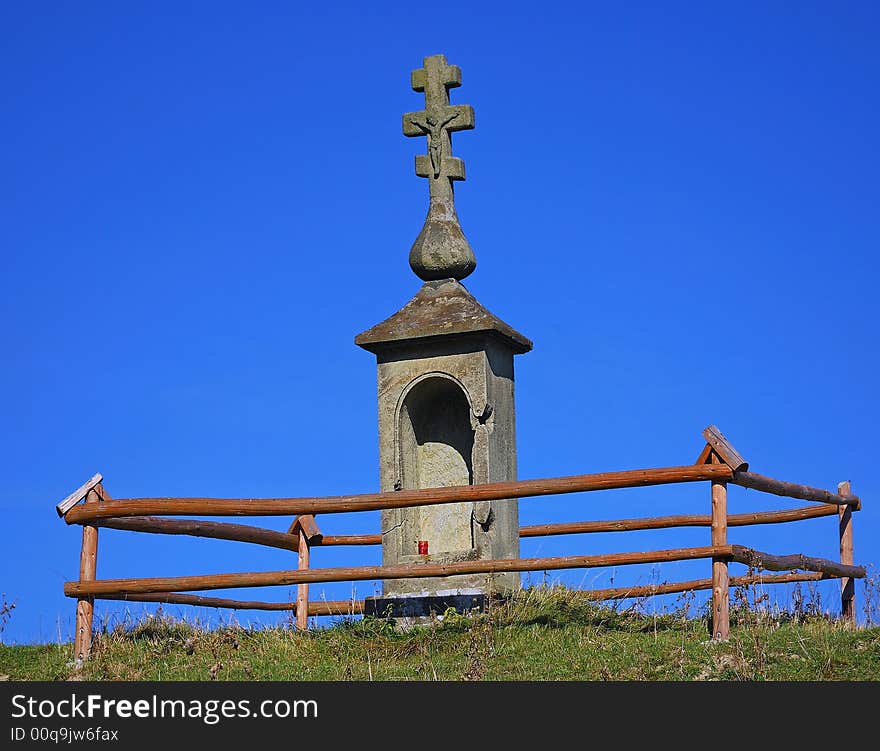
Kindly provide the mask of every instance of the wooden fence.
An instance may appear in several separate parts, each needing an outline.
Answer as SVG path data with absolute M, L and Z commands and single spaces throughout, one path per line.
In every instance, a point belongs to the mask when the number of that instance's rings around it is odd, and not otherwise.
M 598 600 L 648 596 L 693 590 L 712 589 L 712 635 L 721 641 L 729 637 L 729 587 L 761 582 L 767 584 L 840 578 L 842 618 L 855 624 L 854 580 L 865 576 L 865 568 L 853 564 L 852 512 L 861 509 L 860 499 L 852 493 L 849 481 L 840 483 L 836 492 L 771 479 L 748 471 L 748 464 L 713 425 L 702 433 L 708 442 L 694 465 L 582 475 L 567 477 L 324 498 L 226 499 L 209 498 L 136 498 L 112 500 L 103 486 L 103 477 L 98 473 L 55 507 L 67 524 L 80 524 L 83 529 L 79 581 L 65 583 L 64 594 L 77 600 L 75 650 L 77 663 L 87 659 L 91 644 L 94 599 L 119 600 L 294 612 L 298 628 L 307 629 L 309 616 L 363 613 L 364 601 L 309 602 L 309 585 L 314 583 L 570 569 L 701 559 L 711 559 L 711 578 L 677 583 L 587 591 L 585 596 Z M 520 527 L 520 537 L 526 537 L 702 526 L 711 528 L 710 546 L 612 554 L 311 569 L 311 548 L 344 545 L 381 545 L 381 534 L 323 536 L 315 519 L 316 514 L 401 508 L 450 503 L 533 497 L 610 489 L 708 481 L 711 488 L 710 514 L 545 524 Z M 151 533 L 233 540 L 297 552 L 297 570 L 151 578 L 96 580 L 98 527 Z M 727 542 L 728 527 L 794 522 L 824 516 L 837 516 L 840 550 L 839 562 L 798 555 L 772 555 Z M 821 504 L 788 510 L 728 515 L 727 483 Z M 296 584 L 296 602 L 245 601 L 188 594 L 192 591 Z M 296 516 L 287 533 L 247 525 L 171 517 L 188 515 L 237 516 Z M 729 577 L 731 561 L 756 569 L 793 573 Z

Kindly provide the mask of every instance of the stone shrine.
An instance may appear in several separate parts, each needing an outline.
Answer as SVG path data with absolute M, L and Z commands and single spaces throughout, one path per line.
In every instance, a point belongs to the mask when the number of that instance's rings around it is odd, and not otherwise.
M 403 115 L 403 133 L 407 136 L 426 136 L 428 153 L 415 158 L 415 174 L 428 180 L 430 199 L 427 218 L 409 253 L 410 267 L 425 284 L 401 310 L 356 337 L 355 343 L 376 355 L 378 372 L 378 408 L 381 491 L 501 482 L 516 479 L 514 384 L 514 356 L 531 350 L 532 342 L 484 308 L 460 282 L 476 268 L 476 259 L 460 225 L 454 206 L 454 181 L 465 180 L 464 162 L 452 155 L 451 132 L 474 128 L 474 112 L 471 106 L 450 104 L 448 89 L 461 86 L 461 70 L 439 55 L 424 58 L 424 66 L 411 74 L 412 89 L 425 94 L 425 110 Z M 386 510 L 382 512 L 383 565 L 519 557 L 518 503 L 516 499 Z M 410 598 L 437 603 L 443 598 L 509 591 L 519 588 L 518 573 L 384 581 L 383 596 L 388 601 Z M 406 614 L 424 614 L 426 608 L 413 607 Z

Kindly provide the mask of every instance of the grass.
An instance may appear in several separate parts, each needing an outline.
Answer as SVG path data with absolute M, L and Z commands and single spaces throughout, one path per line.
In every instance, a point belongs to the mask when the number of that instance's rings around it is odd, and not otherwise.
M 706 616 L 689 617 L 691 606 L 686 597 L 677 609 L 657 615 L 646 614 L 638 604 L 626 609 L 596 605 L 568 588 L 538 588 L 526 590 L 511 600 L 497 603 L 487 613 L 467 617 L 451 613 L 425 626 L 400 631 L 391 621 L 378 618 L 344 619 L 327 628 L 299 632 L 286 628 L 254 629 L 231 625 L 210 631 L 161 613 L 96 635 L 91 659 L 78 672 L 71 667 L 72 645 L 0 646 L 0 675 L 15 680 L 693 680 L 880 680 L 880 627 L 853 629 L 824 615 L 802 598 L 787 610 L 770 609 L 759 600 L 740 594 L 733 604 L 731 639 L 725 643 L 708 642 Z

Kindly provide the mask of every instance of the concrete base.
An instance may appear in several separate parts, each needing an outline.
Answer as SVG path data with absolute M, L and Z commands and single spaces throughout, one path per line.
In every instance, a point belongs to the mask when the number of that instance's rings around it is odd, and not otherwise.
M 393 597 L 367 597 L 364 603 L 364 616 L 391 617 L 398 621 L 400 625 L 405 626 L 424 624 L 442 615 L 451 607 L 460 614 L 484 611 L 487 597 L 484 593 L 475 590 L 467 591 L 456 590 L 423 595 L 418 594 Z

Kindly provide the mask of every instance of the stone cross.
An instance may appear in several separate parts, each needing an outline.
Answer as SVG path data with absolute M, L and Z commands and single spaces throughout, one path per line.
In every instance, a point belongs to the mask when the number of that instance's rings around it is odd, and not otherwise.
M 424 57 L 423 67 L 411 72 L 411 83 L 413 90 L 425 93 L 425 110 L 403 114 L 403 134 L 409 137 L 426 136 L 428 153 L 415 157 L 415 174 L 429 180 L 430 205 L 427 219 L 410 252 L 410 264 L 416 274 L 425 281 L 453 278 L 460 280 L 470 274 L 476 266 L 476 259 L 460 227 L 454 207 L 453 181 L 466 179 L 464 161 L 451 155 L 451 132 L 474 128 L 474 109 L 468 105 L 451 105 L 449 99 L 449 89 L 461 86 L 461 71 L 458 66 L 448 65 L 444 55 Z
M 475 127 L 473 108 L 449 103 L 449 88 L 461 86 L 461 71 L 440 55 L 425 57 L 423 67 L 412 73 L 412 89 L 425 95 L 425 109 L 403 115 L 403 135 L 427 137 L 427 153 L 416 157 L 416 174 L 429 180 L 430 202 L 425 222 L 410 252 L 410 266 L 425 283 L 413 298 L 389 318 L 357 336 L 354 341 L 377 357 L 380 477 L 382 491 L 472 485 L 516 480 L 514 357 L 533 348 L 530 340 L 485 309 L 459 281 L 475 270 L 476 259 L 462 231 L 453 204 L 453 183 L 465 177 L 463 162 L 451 154 L 450 133 Z M 508 500 L 451 503 L 382 511 L 382 557 L 385 566 L 519 558 L 518 500 Z M 481 574 L 383 581 L 383 598 L 368 598 L 364 612 L 384 615 L 389 604 L 395 616 L 419 618 L 451 607 L 471 607 L 489 591 L 514 591 L 521 585 L 516 572 L 486 576 Z
M 464 161 L 451 155 L 451 132 L 475 128 L 474 109 L 468 105 L 450 105 L 448 89 L 461 86 L 461 68 L 448 65 L 443 54 L 424 58 L 424 67 L 411 72 L 411 84 L 414 91 L 424 92 L 426 105 L 423 111 L 406 113 L 403 117 L 403 134 L 408 137 L 427 136 L 429 154 L 416 156 L 415 172 L 418 176 L 428 178 L 431 197 L 446 197 L 452 194 L 451 180 L 465 180 Z

